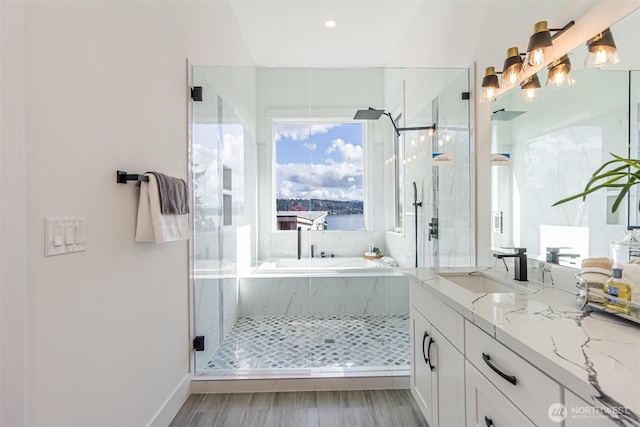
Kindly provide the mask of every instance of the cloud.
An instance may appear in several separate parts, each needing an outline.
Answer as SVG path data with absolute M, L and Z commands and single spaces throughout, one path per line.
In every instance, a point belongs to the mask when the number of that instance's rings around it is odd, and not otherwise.
M 340 138 L 332 141 L 331 146 L 327 150 L 327 154 L 330 154 L 334 152 L 338 152 L 345 161 L 350 162 L 362 162 L 363 157 L 362 146 L 358 145 L 354 145 L 350 143 L 346 142 Z
M 362 162 L 333 162 L 329 164 L 304 164 L 292 163 L 276 165 L 277 198 L 317 198 L 339 200 L 363 200 L 363 173 Z
M 311 151 L 315 151 L 315 150 L 317 147 L 318 146 L 314 143 L 303 143 L 303 146 L 309 150 Z
M 294 123 L 290 124 L 275 124 L 276 141 L 277 141 L 284 137 L 297 141 L 304 141 L 316 134 L 322 134 L 327 133 L 329 129 L 338 126 L 338 124 L 309 124 Z

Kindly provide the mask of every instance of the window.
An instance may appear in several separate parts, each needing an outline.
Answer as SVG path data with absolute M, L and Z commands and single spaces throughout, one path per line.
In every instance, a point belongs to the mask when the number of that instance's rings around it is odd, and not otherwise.
M 363 200 L 364 196 L 364 170 L 363 153 L 364 127 L 363 123 L 345 122 L 310 122 L 294 121 L 282 122 L 274 121 L 275 157 L 276 169 L 275 192 L 278 230 L 294 230 L 300 227 L 306 230 L 364 230 Z

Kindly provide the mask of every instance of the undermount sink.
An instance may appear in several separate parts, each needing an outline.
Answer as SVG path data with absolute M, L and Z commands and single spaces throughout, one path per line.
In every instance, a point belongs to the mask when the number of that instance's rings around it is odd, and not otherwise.
M 508 285 L 489 277 L 478 273 L 471 275 L 467 273 L 462 274 L 459 273 L 455 274 L 438 274 L 443 278 L 456 284 L 472 292 L 480 294 L 487 293 L 523 293 L 523 290 L 511 285 Z

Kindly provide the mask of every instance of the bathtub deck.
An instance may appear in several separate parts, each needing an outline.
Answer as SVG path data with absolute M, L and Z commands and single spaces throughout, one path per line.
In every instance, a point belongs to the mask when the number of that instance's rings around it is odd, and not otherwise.
M 226 373 L 236 370 L 283 370 L 310 369 L 330 372 L 337 368 L 373 370 L 373 369 L 400 370 L 408 370 L 410 362 L 410 327 L 408 315 L 369 315 L 365 316 L 348 315 L 344 316 L 260 316 L 239 318 L 207 365 L 205 373 Z

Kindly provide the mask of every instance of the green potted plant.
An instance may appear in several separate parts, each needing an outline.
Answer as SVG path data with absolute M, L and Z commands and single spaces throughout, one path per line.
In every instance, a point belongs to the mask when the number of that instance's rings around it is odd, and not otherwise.
M 624 198 L 628 193 L 631 187 L 640 183 L 640 159 L 630 159 L 621 157 L 611 153 L 615 160 L 610 160 L 606 162 L 596 170 L 586 185 L 584 191 L 556 202 L 551 206 L 556 206 L 578 198 L 586 199 L 586 196 L 600 189 L 605 188 L 614 189 L 619 188 L 620 190 L 612 206 L 612 212 L 615 212 Z M 615 167 L 609 168 L 611 166 Z

